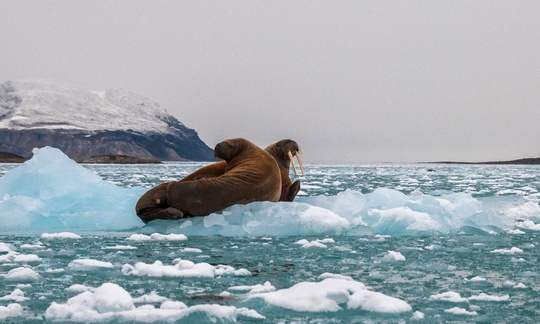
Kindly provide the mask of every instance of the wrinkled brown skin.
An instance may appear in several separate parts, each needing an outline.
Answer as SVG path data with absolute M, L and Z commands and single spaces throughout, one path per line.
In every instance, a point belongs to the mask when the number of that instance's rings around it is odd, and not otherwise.
M 167 189 L 170 182 L 165 182 L 151 189 L 140 197 L 136 205 L 136 212 L 143 222 L 146 223 L 156 219 L 179 219 L 184 217 L 183 213 L 179 210 L 169 207 L 167 199 Z
M 163 183 L 145 193 L 139 200 L 136 207 L 137 215 L 146 223 L 155 219 L 176 219 L 185 217 L 204 216 L 235 204 L 245 204 L 255 201 L 278 201 L 281 194 L 281 182 L 280 169 L 272 156 L 252 143 L 242 138 L 224 140 L 214 148 L 214 155 L 225 160 L 198 170 L 180 181 Z
M 300 150 L 298 145 L 294 140 L 288 139 L 284 139 L 268 146 L 265 150 L 273 156 L 277 163 L 280 169 L 282 186 L 282 190 L 279 201 L 285 201 L 292 202 L 299 191 L 301 186 L 299 180 L 292 182 L 289 176 L 290 168 L 290 161 L 288 155 L 289 150 L 294 157 Z M 194 172 L 180 181 L 189 181 L 204 178 L 220 176 L 225 172 L 227 165 L 226 161 L 221 161 L 206 166 Z
M 265 150 L 273 156 L 279 166 L 280 170 L 282 185 L 282 190 L 279 201 L 285 201 L 292 202 L 296 196 L 300 189 L 301 185 L 299 180 L 292 182 L 289 176 L 290 168 L 290 161 L 288 155 L 289 150 L 294 157 L 300 150 L 298 144 L 293 140 L 289 139 L 285 139 L 268 146 Z M 186 181 L 219 176 L 225 172 L 227 165 L 226 161 L 221 161 L 206 166 L 196 171 L 182 179 L 181 181 Z
M 280 197 L 280 201 L 285 201 L 292 202 L 296 196 L 300 189 L 300 181 L 296 180 L 293 184 L 289 176 L 290 160 L 288 156 L 289 150 L 294 157 L 301 150 L 295 140 L 285 139 L 268 146 L 265 150 L 273 156 L 277 163 L 280 169 L 282 184 L 282 192 Z

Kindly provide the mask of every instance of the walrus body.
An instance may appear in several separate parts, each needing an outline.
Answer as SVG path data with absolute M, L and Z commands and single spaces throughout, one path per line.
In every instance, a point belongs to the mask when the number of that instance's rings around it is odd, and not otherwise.
M 288 155 L 290 151 L 291 156 L 295 156 L 298 158 L 300 149 L 298 145 L 294 140 L 284 139 L 268 146 L 265 150 L 266 151 L 271 154 L 276 161 L 280 170 L 282 189 L 279 201 L 285 201 L 292 202 L 296 196 L 300 189 L 300 181 L 296 180 L 293 184 L 289 175 L 291 162 L 292 158 Z M 196 171 L 182 179 L 181 181 L 188 181 L 219 176 L 225 173 L 227 166 L 226 161 L 221 161 L 206 166 Z
M 278 201 L 281 195 L 281 179 L 280 170 L 275 159 L 268 153 L 245 139 L 239 138 L 224 141 L 215 146 L 214 153 L 216 157 L 224 159 L 224 161 L 216 163 L 216 167 L 197 171 L 180 181 L 160 184 L 143 195 L 139 200 L 136 206 L 137 215 L 145 222 L 157 219 L 176 219 L 184 217 L 204 216 L 235 204 L 245 204 L 255 201 Z

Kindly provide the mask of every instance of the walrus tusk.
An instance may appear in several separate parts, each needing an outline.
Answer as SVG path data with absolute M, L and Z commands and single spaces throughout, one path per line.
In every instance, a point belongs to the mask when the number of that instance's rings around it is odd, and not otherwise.
M 301 170 L 302 176 L 305 176 L 304 168 L 303 166 L 303 162 L 302 162 L 300 154 L 297 151 L 296 156 L 297 159 Z
M 290 151 L 288 151 L 288 155 L 293 169 L 295 176 L 297 176 L 297 173 L 296 168 L 292 154 Z

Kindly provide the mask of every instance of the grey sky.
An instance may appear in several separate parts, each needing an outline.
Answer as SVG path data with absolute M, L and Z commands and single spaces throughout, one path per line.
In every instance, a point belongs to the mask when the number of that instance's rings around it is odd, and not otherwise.
M 225 138 L 244 137 L 263 147 L 282 138 L 295 138 L 302 148 L 305 162 L 394 162 L 452 160 L 482 161 L 540 157 L 540 1 L 169 1 L 4 1 L 0 2 L 0 82 L 30 78 L 52 79 L 90 90 L 122 88 L 144 95 L 159 103 L 187 126 L 195 129 L 210 147 Z

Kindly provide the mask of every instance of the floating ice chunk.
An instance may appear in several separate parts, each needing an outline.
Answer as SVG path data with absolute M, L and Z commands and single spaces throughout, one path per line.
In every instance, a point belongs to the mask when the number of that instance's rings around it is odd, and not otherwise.
M 474 283 L 483 282 L 487 282 L 487 279 L 483 277 L 477 276 L 474 277 L 469 279 L 467 278 L 464 279 L 465 284 L 466 283 Z
M 75 284 L 65 289 L 68 293 L 74 294 L 78 294 L 87 291 L 94 291 L 94 289 L 95 288 L 80 284 Z
M 188 306 L 184 303 L 179 301 L 175 301 L 167 300 L 168 301 L 164 301 L 160 306 L 161 309 L 166 309 L 179 310 L 188 308 Z
M 72 229 L 127 229 L 135 227 L 140 227 L 143 223 L 135 214 L 134 208 L 136 201 L 147 189 L 143 188 L 123 188 L 102 180 L 99 176 L 69 158 L 59 150 L 51 147 L 45 147 L 34 152 L 34 157 L 0 177 L 0 197 L 4 197 L 0 202 L 0 221 L 2 225 L 0 231 L 13 233 L 35 231 Z
M 235 236 L 265 236 L 270 235 L 277 236 L 333 234 L 341 234 L 350 228 L 350 222 L 329 210 L 320 207 L 298 202 L 254 202 L 246 205 L 235 205 L 223 211 L 224 215 L 214 214 L 204 217 L 197 217 L 174 222 L 168 221 L 153 221 L 146 225 L 144 229 L 150 229 L 156 231 L 169 231 L 180 232 L 187 235 L 212 235 Z M 227 224 L 216 219 L 225 219 Z
M 303 248 L 310 248 L 314 247 L 321 248 L 327 248 L 327 245 L 324 244 L 332 243 L 336 243 L 334 242 L 336 241 L 331 238 L 326 238 L 324 239 L 318 239 L 313 241 L 309 241 L 305 239 L 302 239 L 294 243 L 295 244 L 302 245 Z
M 538 219 L 540 215 L 540 207 L 538 203 L 533 201 L 530 201 L 526 202 L 522 205 L 517 207 L 509 208 L 506 212 L 507 215 L 513 218 L 518 219 L 527 219 L 534 218 Z
M 491 251 L 491 253 L 506 254 L 510 254 L 523 253 L 523 250 L 519 248 L 515 247 L 513 247 L 509 249 L 498 249 Z
M 160 303 L 164 302 L 168 300 L 168 298 L 158 295 L 156 291 L 151 291 L 150 294 L 143 295 L 139 297 L 135 298 L 133 298 L 133 302 L 136 303 Z
M 23 291 L 17 288 L 12 292 L 10 294 L 3 297 L 0 297 L 0 300 L 10 300 L 14 301 L 19 302 L 25 301 L 31 299 L 26 297 Z
M 150 235 L 140 234 L 133 234 L 129 237 L 125 240 L 132 241 L 181 241 L 188 240 L 187 236 L 183 234 L 166 234 L 154 233 Z
M 510 300 L 510 296 L 508 294 L 501 296 L 488 295 L 484 293 L 480 293 L 479 295 L 475 295 L 468 298 L 469 301 L 488 301 L 499 302 L 506 301 Z
M 317 241 L 312 241 L 302 245 L 302 248 L 314 248 L 312 247 L 321 248 L 327 248 L 327 246 Z
M 183 241 L 188 240 L 187 236 L 183 234 L 166 234 L 154 233 L 150 235 L 150 238 L 155 241 Z
M 13 245 L 12 244 L 8 244 L 3 242 L 0 242 L 0 252 L 9 252 L 15 249 Z
M 386 295 L 368 290 L 365 285 L 359 282 L 334 278 L 326 278 L 319 282 L 302 282 L 288 288 L 266 293 L 260 293 L 249 295 L 246 300 L 259 299 L 264 300 L 267 304 L 292 310 L 302 312 L 335 312 L 342 309 L 341 305 L 345 304 L 348 309 L 360 309 L 371 312 L 392 313 L 408 312 L 411 311 L 410 305 L 403 301 Z
M 460 315 L 475 316 L 479 314 L 475 311 L 467 311 L 466 309 L 457 307 L 455 307 L 445 310 L 445 313 L 450 313 L 456 315 Z
M 242 268 L 237 270 L 233 267 L 225 265 L 217 265 L 215 268 L 215 275 L 218 276 L 228 275 L 241 276 L 250 276 L 251 272 L 246 269 Z
M 264 320 L 266 317 L 253 310 L 247 308 L 241 307 L 243 308 L 237 308 L 237 313 L 239 316 L 243 316 L 248 318 Z
M 400 252 L 394 251 L 389 251 L 382 257 L 381 261 L 384 262 L 388 262 L 405 261 L 406 259 Z
M 509 230 L 505 231 L 509 234 L 520 235 L 527 234 L 523 231 L 518 229 L 513 229 L 515 230 Z
M 183 248 L 181 251 L 181 252 L 186 253 L 201 253 L 204 252 L 200 249 L 196 248 Z
M 132 250 L 137 249 L 137 247 L 128 245 L 116 245 L 114 246 L 106 247 L 102 247 L 102 249 L 107 250 Z
M 44 233 L 41 235 L 41 239 L 47 240 L 60 239 L 79 239 L 82 237 L 79 235 L 74 233 L 68 232 L 60 232 L 58 233 Z
M 72 270 L 81 271 L 87 271 L 96 270 L 104 268 L 112 269 L 115 266 L 110 262 L 106 262 L 93 259 L 76 259 L 78 260 L 74 260 L 68 264 L 68 268 Z
M 447 292 L 433 295 L 429 297 L 429 300 L 439 301 L 443 301 L 457 303 L 468 302 L 467 298 L 462 297 L 459 293 L 451 291 Z
M 319 280 L 323 280 L 328 278 L 341 279 L 339 280 L 354 281 L 352 278 L 352 277 L 339 274 L 329 273 L 325 272 L 318 277 Z
M 43 244 L 42 242 L 38 242 L 35 244 L 22 244 L 19 248 L 23 250 L 29 250 L 44 249 L 46 248 Z
M 17 252 L 13 251 L 11 251 L 4 255 L 0 255 L 0 263 L 32 263 L 41 262 L 42 260 L 41 258 L 34 254 L 21 254 Z
M 318 242 L 324 244 L 331 244 L 335 243 L 335 240 L 331 238 L 324 238 L 326 239 L 321 239 L 315 240 Z
M 0 320 L 3 320 L 9 317 L 15 317 L 22 316 L 24 313 L 22 306 L 16 303 L 12 303 L 7 306 L 0 306 Z
M 9 271 L 8 274 L 5 275 L 4 280 L 6 281 L 29 282 L 37 281 L 41 279 L 41 277 L 38 273 L 33 270 L 29 268 L 23 267 L 19 267 Z
M 152 264 L 148 264 L 139 262 L 134 265 L 125 264 L 122 268 L 122 273 L 126 275 L 157 277 L 203 277 L 212 278 L 215 276 L 231 275 L 236 276 L 244 276 L 252 274 L 248 270 L 244 269 L 237 270 L 232 267 L 223 265 L 213 266 L 207 263 L 194 263 L 187 260 L 175 259 L 175 265 L 164 265 L 160 260 L 156 261 Z
M 126 239 L 126 240 L 131 241 L 151 241 L 152 239 L 149 235 L 141 234 L 133 234 L 127 238 Z
M 53 302 L 45 312 L 45 320 L 50 321 L 73 322 L 176 322 L 182 320 L 189 321 L 190 315 L 200 319 L 199 314 L 205 315 L 208 321 L 215 322 L 219 321 L 226 322 L 237 322 L 237 317 L 241 316 L 258 319 L 264 319 L 265 317 L 252 310 L 230 306 L 212 305 L 196 305 L 188 308 L 183 302 L 164 301 L 159 309 L 151 305 L 143 305 L 136 308 L 133 297 L 123 288 L 113 283 L 106 283 L 92 291 L 85 291 L 74 297 L 68 299 L 65 304 Z
M 532 221 L 528 220 L 526 220 L 522 222 L 516 222 L 516 226 L 520 228 L 527 229 L 527 230 L 540 231 L 540 224 L 536 224 Z
M 65 269 L 61 268 L 56 268 L 58 269 L 52 268 L 50 268 L 45 271 L 47 273 L 61 273 L 65 272 Z
M 412 314 L 414 315 L 410 318 L 413 320 L 421 320 L 425 318 L 425 314 L 419 311 L 416 311 Z
M 246 292 L 250 294 L 261 293 L 273 292 L 277 289 L 268 281 L 266 281 L 263 285 L 257 284 L 258 285 L 248 286 L 234 286 L 229 288 L 229 290 L 238 291 L 248 291 Z
M 527 289 L 528 287 L 522 283 L 521 282 L 519 283 L 512 287 L 515 289 Z

